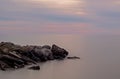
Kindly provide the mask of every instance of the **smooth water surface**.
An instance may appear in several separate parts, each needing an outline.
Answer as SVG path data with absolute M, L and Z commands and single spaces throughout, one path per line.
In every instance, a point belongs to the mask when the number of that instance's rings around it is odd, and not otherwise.
M 47 44 L 51 45 L 54 43 L 66 49 L 70 52 L 69 56 L 78 56 L 82 59 L 78 60 L 70 60 L 66 59 L 62 61 L 49 61 L 45 63 L 40 63 L 41 69 L 40 71 L 36 71 L 28 70 L 27 67 L 25 68 L 13 71 L 5 71 L 7 72 L 0 71 L 0 79 L 120 79 L 120 41 L 120 37 L 119 36 L 111 35 L 89 35 L 84 36 L 76 35 L 45 35 L 38 37 L 33 41 L 32 42 L 29 40 L 26 42 L 27 41 L 13 40 L 17 42 L 17 44 L 23 44 L 23 45 L 27 44 L 31 44 L 42 45 Z

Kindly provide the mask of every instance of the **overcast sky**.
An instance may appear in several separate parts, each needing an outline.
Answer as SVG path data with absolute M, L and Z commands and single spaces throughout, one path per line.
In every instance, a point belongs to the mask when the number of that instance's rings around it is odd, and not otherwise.
M 0 0 L 0 37 L 5 37 L 11 35 L 25 35 L 31 34 L 35 35 L 44 34 L 111 34 L 120 35 L 120 0 Z

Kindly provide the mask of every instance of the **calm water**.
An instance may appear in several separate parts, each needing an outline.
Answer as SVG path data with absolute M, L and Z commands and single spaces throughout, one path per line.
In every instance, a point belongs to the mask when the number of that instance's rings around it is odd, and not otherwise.
M 23 40 L 19 40 L 20 37 L 15 39 L 8 40 L 13 41 L 14 41 L 18 44 L 24 44 L 22 45 L 29 44 L 35 44 L 40 45 L 47 44 L 51 45 L 54 43 L 66 49 L 70 52 L 70 56 L 77 55 L 75 56 L 79 56 L 82 58 L 79 60 L 67 60 L 67 59 L 63 61 L 52 61 L 40 64 L 41 68 L 41 70 L 40 71 L 36 71 L 28 70 L 27 68 L 19 69 L 21 70 L 10 71 L 4 72 L 0 71 L 0 79 L 120 79 L 120 37 L 116 35 L 86 35 L 82 36 L 78 35 L 41 35 L 40 38 L 34 36 L 34 40 L 35 41 L 30 41 L 33 40 L 33 38 L 32 37 L 28 37 L 24 38 L 24 42 Z M 6 41 L 8 41 L 7 39 Z

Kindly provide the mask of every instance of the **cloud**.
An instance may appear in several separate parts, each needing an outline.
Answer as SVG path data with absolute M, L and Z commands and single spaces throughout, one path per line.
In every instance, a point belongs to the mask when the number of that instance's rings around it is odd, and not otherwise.
M 116 6 L 113 1 L 113 0 L 99 0 L 101 1 L 95 0 L 88 0 L 84 1 L 84 4 L 79 5 L 71 6 L 66 5 L 66 7 L 61 6 L 57 7 L 54 6 L 50 7 L 51 5 L 48 3 L 41 3 L 43 2 L 36 3 L 28 1 L 18 0 L 0 0 L 0 33 L 3 34 L 10 34 L 8 33 L 17 34 L 26 33 L 30 34 L 34 33 L 41 34 L 49 33 L 54 34 L 54 33 L 79 34 L 85 33 L 89 34 L 100 33 L 107 33 L 111 34 L 119 29 L 120 29 L 119 25 L 120 25 L 119 21 L 120 19 L 120 13 L 119 6 Z M 83 14 L 80 13 L 82 12 Z M 115 32 L 118 33 L 120 32 Z M 117 0 L 114 0 L 115 1 Z
M 105 30 L 106 30 L 106 32 L 110 33 L 110 34 L 114 32 L 115 32 L 115 29 L 117 32 L 117 29 L 120 29 L 119 25 L 120 27 L 120 21 L 119 23 L 120 17 L 120 12 L 119 8 L 120 6 L 119 6 L 115 3 L 119 0 L 98 0 L 100 1 L 96 0 L 87 0 L 88 4 L 88 9 L 90 12 L 91 17 L 90 18 L 92 19 L 91 23 L 95 26 L 99 28 L 101 28 Z
M 28 20 L 28 22 L 24 21 L 26 22 L 22 21 L 21 22 L 19 21 L 15 21 L 17 22 L 13 21 L 9 22 L 11 21 L 6 22 L 2 21 L 1 23 L 0 21 L 0 27 L 1 25 L 0 29 L 0 33 L 7 33 L 7 34 L 11 33 L 15 34 L 19 33 L 23 34 L 24 33 L 32 34 L 32 33 L 36 34 L 45 33 L 49 33 L 54 34 L 52 33 L 63 34 L 69 34 L 67 33 L 71 34 L 88 33 L 93 31 L 94 33 L 94 30 L 97 30 L 93 27 L 89 25 L 91 24 L 81 23 L 55 23 L 57 22 L 53 23 L 54 22 L 42 23 L 34 22 L 30 23 Z

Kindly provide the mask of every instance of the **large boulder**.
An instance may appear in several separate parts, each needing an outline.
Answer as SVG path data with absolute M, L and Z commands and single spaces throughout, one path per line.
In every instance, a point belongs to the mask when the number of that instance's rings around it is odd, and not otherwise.
M 42 46 L 42 48 L 51 49 L 51 46 L 47 45 L 43 45 L 45 46 Z
M 53 54 L 51 50 L 46 48 L 42 48 L 41 50 L 41 54 L 42 53 L 44 57 L 46 57 L 47 60 L 53 60 Z
M 54 59 L 63 59 L 68 55 L 68 51 L 64 50 L 66 49 L 61 48 L 58 46 L 54 44 L 52 46 L 51 52 L 52 50 Z
M 39 48 L 41 49 L 35 48 L 33 51 L 35 56 L 39 58 L 41 62 L 42 61 L 43 62 L 49 60 L 53 60 L 53 55 L 51 50 L 47 48 Z

